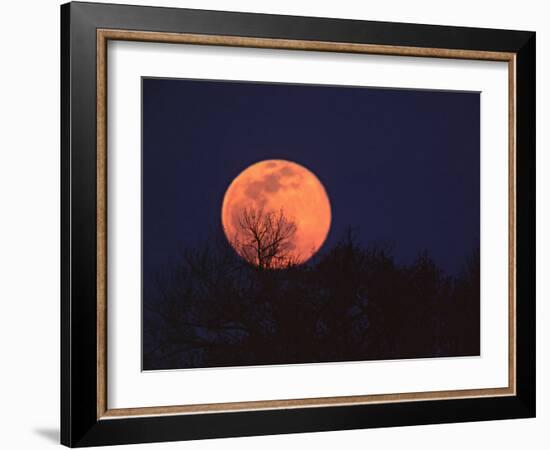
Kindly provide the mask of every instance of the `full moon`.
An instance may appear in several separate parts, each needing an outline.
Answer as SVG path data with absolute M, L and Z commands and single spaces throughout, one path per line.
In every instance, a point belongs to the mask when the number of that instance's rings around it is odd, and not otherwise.
M 240 173 L 232 182 L 225 193 L 222 206 L 221 216 L 224 232 L 229 242 L 239 255 L 251 263 L 268 268 L 282 268 L 290 262 L 298 264 L 304 263 L 316 253 L 325 241 L 331 225 L 331 210 L 330 203 L 326 190 L 320 181 L 311 171 L 300 165 L 291 161 L 274 159 L 261 161 L 250 166 Z

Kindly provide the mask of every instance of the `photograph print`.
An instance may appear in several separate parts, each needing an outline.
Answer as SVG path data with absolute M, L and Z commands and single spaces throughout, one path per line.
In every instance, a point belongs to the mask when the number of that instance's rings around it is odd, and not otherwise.
M 480 92 L 251 82 L 245 81 L 148 78 L 142 78 L 142 370 L 155 370 L 480 356 Z

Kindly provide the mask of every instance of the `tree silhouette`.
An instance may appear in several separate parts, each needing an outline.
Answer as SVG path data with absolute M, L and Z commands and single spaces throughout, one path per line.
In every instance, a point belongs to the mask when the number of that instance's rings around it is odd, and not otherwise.
M 156 292 L 144 294 L 143 339 L 143 369 L 160 369 L 302 363 L 479 355 L 479 251 L 473 252 L 459 275 L 451 277 L 445 274 L 424 251 L 409 265 L 397 265 L 389 248 L 380 245 L 360 246 L 356 232 L 349 231 L 340 242 L 305 264 L 291 264 L 289 241 L 296 229 L 282 214 L 247 211 L 242 223 L 251 231 L 246 242 L 254 251 L 246 261 L 235 253 L 224 236 L 218 236 L 194 248 L 184 249 L 178 265 L 158 275 Z M 282 260 L 285 270 L 259 270 L 279 267 Z
M 279 212 L 271 211 L 265 211 L 263 207 L 257 209 L 244 207 L 238 219 L 239 230 L 233 240 L 233 246 L 246 261 L 262 269 L 284 268 L 297 262 L 297 257 L 293 254 L 294 240 L 297 229 L 296 223 L 285 216 L 282 208 Z

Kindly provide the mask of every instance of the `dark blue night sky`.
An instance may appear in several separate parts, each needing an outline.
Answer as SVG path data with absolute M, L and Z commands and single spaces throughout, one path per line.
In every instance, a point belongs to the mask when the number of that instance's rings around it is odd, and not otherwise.
M 311 169 L 323 183 L 329 195 L 332 208 L 332 226 L 322 251 L 336 243 L 350 225 L 357 228 L 361 243 L 390 243 L 397 262 L 410 263 L 422 250 L 427 250 L 438 265 L 450 274 L 457 273 L 472 250 L 479 246 L 480 226 L 480 106 L 479 93 L 256 83 L 145 78 L 143 82 L 143 256 L 145 289 L 152 273 L 173 261 L 181 248 L 194 245 L 221 228 L 220 211 L 223 195 L 230 182 L 249 165 L 265 159 L 288 159 Z

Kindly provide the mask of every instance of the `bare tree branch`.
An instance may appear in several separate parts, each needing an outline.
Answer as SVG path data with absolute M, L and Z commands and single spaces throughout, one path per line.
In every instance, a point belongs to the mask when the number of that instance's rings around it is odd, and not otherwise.
M 296 259 L 293 253 L 293 242 L 297 229 L 296 223 L 285 216 L 282 207 L 279 212 L 271 211 L 265 211 L 263 207 L 258 209 L 250 208 L 244 208 L 238 219 L 239 230 L 233 240 L 233 245 L 246 261 L 263 269 L 283 268 L 296 263 Z

